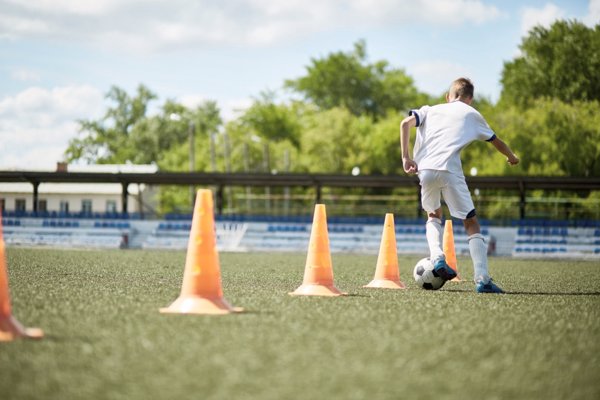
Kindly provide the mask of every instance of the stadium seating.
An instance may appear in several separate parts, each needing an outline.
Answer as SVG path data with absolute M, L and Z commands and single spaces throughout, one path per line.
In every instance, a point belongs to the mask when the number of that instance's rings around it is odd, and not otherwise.
M 3 226 L 4 239 L 7 245 L 38 246 L 88 248 L 121 248 L 127 246 L 131 230 L 128 222 L 114 222 L 104 225 L 106 222 L 51 218 L 42 219 L 36 218 L 21 218 L 17 220 L 3 219 Z
M 118 214 L 91 214 L 39 213 L 33 218 L 29 212 L 26 216 L 15 213 L 5 213 L 2 222 L 5 240 L 8 245 L 117 248 L 130 247 L 153 249 L 186 249 L 191 225 L 191 215 L 171 215 L 163 220 L 143 220 L 136 216 L 118 219 Z M 482 233 L 497 250 L 496 254 L 520 257 L 600 257 L 600 221 L 554 221 L 524 220 L 514 222 L 511 227 L 494 227 L 482 221 Z M 224 251 L 305 251 L 310 237 L 312 219 L 308 216 L 216 216 L 217 246 Z M 377 253 L 379 248 L 383 221 L 383 217 L 333 217 L 328 219 L 328 228 L 331 252 Z M 395 222 L 398 253 L 428 254 L 428 248 L 425 238 L 425 228 L 423 219 L 397 218 Z M 455 248 L 457 255 L 468 255 L 469 251 L 466 232 L 459 221 L 454 222 Z
M 539 257 L 543 256 L 562 257 L 596 257 L 600 252 L 600 240 L 596 237 L 600 235 L 599 229 L 594 228 L 596 222 L 591 220 L 591 223 L 585 224 L 580 223 L 578 227 L 569 227 L 562 223 L 541 223 L 535 226 L 531 223 L 525 224 L 518 228 L 515 238 L 515 245 L 512 253 L 514 256 L 527 257 Z
M 141 247 L 147 249 L 186 249 L 188 244 L 191 223 L 161 222 L 155 226 L 142 242 Z M 217 238 L 217 246 L 219 250 L 226 251 L 242 251 L 245 249 L 240 246 L 240 242 L 244 236 L 248 226 L 247 224 L 236 222 L 225 222 L 221 221 L 215 223 Z

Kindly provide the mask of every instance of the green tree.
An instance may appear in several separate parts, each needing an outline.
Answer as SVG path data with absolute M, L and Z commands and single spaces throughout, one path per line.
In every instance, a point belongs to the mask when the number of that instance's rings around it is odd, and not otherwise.
M 503 86 L 501 103 L 505 105 L 515 104 L 522 106 L 530 105 L 535 98 L 552 97 L 569 103 L 578 100 L 600 100 L 600 40 L 600 24 L 591 29 L 578 21 L 557 21 L 549 28 L 535 26 L 523 40 L 520 46 L 521 55 L 513 60 L 505 63 L 501 79 Z
M 399 128 L 400 122 L 406 115 L 394 112 L 381 119 L 374 123 L 362 143 L 362 151 L 366 154 L 364 163 L 361 167 L 361 172 L 368 174 L 403 174 L 402 168 L 400 151 Z M 411 143 L 414 143 L 415 129 L 411 133 Z
M 79 130 L 82 137 L 78 137 L 71 140 L 65 153 L 68 161 L 82 160 L 91 163 L 121 163 L 129 160 L 130 150 L 129 141 L 133 127 L 136 123 L 145 118 L 149 102 L 156 99 L 156 95 L 143 85 L 139 85 L 135 96 L 131 97 L 121 88 L 113 86 L 105 97 L 112 101 L 113 105 L 109 107 L 104 117 L 99 120 L 79 120 Z
M 326 57 L 318 59 L 313 58 L 307 69 L 307 75 L 294 80 L 287 80 L 284 86 L 303 95 L 308 101 L 325 110 L 340 107 L 345 108 L 355 115 L 368 115 L 374 118 L 378 118 L 385 115 L 388 110 L 404 110 L 419 102 L 426 102 L 427 96 L 418 92 L 412 79 L 401 69 L 391 68 L 388 62 L 383 60 L 371 64 L 367 63 L 366 45 L 364 41 L 358 41 L 354 46 L 354 51 L 346 53 L 342 52 L 331 53 Z
M 150 101 L 156 99 L 156 95 L 144 86 L 140 85 L 135 96 L 131 97 L 123 90 L 115 86 L 111 88 L 106 97 L 113 102 L 101 120 L 79 120 L 81 136 L 71 140 L 65 153 L 69 161 L 81 160 L 92 163 L 120 163 L 131 162 L 135 164 L 157 163 L 162 164 L 163 157 L 168 156 L 168 149 L 186 146 L 188 149 L 189 126 L 193 125 L 196 135 L 204 135 L 217 130 L 221 123 L 220 112 L 215 102 L 208 101 L 191 110 L 171 100 L 167 100 L 156 115 L 150 116 L 146 115 Z M 187 152 L 181 164 L 188 166 Z M 180 165 L 169 165 L 176 170 L 181 170 Z
M 205 101 L 194 109 L 189 109 L 179 104 L 169 101 L 164 106 L 161 114 L 146 120 L 147 121 L 139 125 L 139 129 L 147 135 L 154 142 L 148 147 L 156 150 L 156 158 L 159 168 L 165 171 L 188 172 L 190 167 L 190 152 L 189 130 L 193 128 L 194 162 L 194 171 L 212 171 L 211 158 L 211 144 L 213 147 L 215 162 L 219 159 L 216 155 L 218 151 L 217 134 L 222 122 L 219 109 L 214 101 Z M 188 212 L 193 206 L 190 201 L 189 189 L 181 186 L 161 186 L 159 202 L 161 212 Z
M 340 173 L 350 173 L 355 166 L 365 165 L 369 155 L 363 150 L 364 142 L 370 133 L 373 123 L 368 116 L 356 117 L 346 109 L 338 107 L 307 116 L 301 143 L 301 162 L 306 171 L 313 172 Z
M 463 153 L 463 165 L 466 172 L 475 166 L 482 175 L 503 175 L 524 174 L 529 175 L 600 176 L 600 103 L 596 101 L 575 101 L 571 104 L 555 99 L 540 99 L 534 101 L 531 107 L 524 110 L 517 106 L 497 108 L 487 111 L 486 118 L 499 137 L 506 141 L 520 158 L 521 162 L 517 168 L 509 167 L 502 156 L 487 143 L 479 143 L 469 146 Z
M 276 97 L 274 92 L 262 92 L 258 98 L 254 99 L 253 103 L 240 118 L 240 123 L 249 133 L 257 135 L 271 142 L 278 142 L 287 140 L 292 143 L 295 147 L 299 146 L 301 127 L 299 121 L 299 103 L 289 105 L 276 103 Z

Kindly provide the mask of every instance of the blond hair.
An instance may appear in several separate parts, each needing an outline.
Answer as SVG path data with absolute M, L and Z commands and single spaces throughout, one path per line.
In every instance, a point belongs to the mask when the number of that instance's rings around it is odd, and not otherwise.
M 467 78 L 462 77 L 453 81 L 450 87 L 449 94 L 450 98 L 468 99 L 472 99 L 474 95 L 474 86 L 472 82 Z

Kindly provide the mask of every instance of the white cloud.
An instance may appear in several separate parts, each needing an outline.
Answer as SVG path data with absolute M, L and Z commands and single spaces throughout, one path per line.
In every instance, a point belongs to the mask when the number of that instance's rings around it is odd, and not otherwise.
M 521 34 L 526 35 L 530 29 L 537 25 L 540 25 L 544 27 L 548 27 L 555 21 L 565 17 L 565 11 L 552 3 L 548 3 L 542 8 L 538 8 L 526 7 L 522 9 L 521 16 Z
M 69 140 L 77 135 L 78 125 L 75 120 L 81 119 L 98 118 L 103 110 L 103 94 L 95 88 L 87 85 L 75 86 L 58 87 L 50 90 L 38 87 L 31 87 L 15 95 L 0 99 L 0 153 L 2 157 L 0 163 L 0 168 L 53 168 L 58 160 L 62 159 Z
M 588 15 L 583 18 L 583 22 L 589 26 L 594 26 L 598 24 L 600 24 L 600 0 L 590 0 L 589 7 L 589 11 Z
M 24 82 L 37 82 L 41 80 L 41 76 L 38 72 L 31 70 L 27 68 L 11 68 L 10 75 L 13 80 Z
M 466 23 L 470 23 L 481 24 L 498 18 L 505 15 L 494 6 L 487 5 L 480 1 L 464 0 L 451 1 L 423 0 L 421 7 L 427 10 L 426 14 L 429 22 L 436 23 L 441 23 L 459 25 Z
M 25 2 L 18 0 L 6 0 L 5 3 L 12 5 L 19 5 L 26 9 L 34 11 L 54 12 L 59 11 L 59 12 L 80 15 L 95 15 L 104 14 L 108 11 L 115 8 L 120 2 L 119 0 L 97 0 L 91 1 L 69 0 L 29 0 Z M 137 3 L 142 2 L 138 0 Z
M 234 44 L 241 45 L 265 45 L 287 39 L 335 29 L 352 27 L 369 28 L 401 23 L 408 24 L 421 23 L 451 26 L 466 24 L 478 24 L 498 18 L 503 15 L 501 11 L 481 0 L 350 0 L 343 2 L 336 0 L 231 0 L 224 2 L 205 0 L 193 2 L 182 0 L 101 0 L 90 1 L 70 0 L 32 0 L 24 2 L 15 0 L 0 0 L 0 38 L 36 37 L 52 38 L 66 41 L 77 40 L 94 42 L 103 46 L 118 46 L 127 50 L 144 51 L 162 50 L 180 46 L 193 47 L 208 45 Z

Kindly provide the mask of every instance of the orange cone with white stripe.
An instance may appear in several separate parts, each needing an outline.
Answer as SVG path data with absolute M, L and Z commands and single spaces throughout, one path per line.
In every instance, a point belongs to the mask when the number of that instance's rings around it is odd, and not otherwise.
M 223 298 L 219 260 L 216 242 L 212 191 L 205 189 L 200 189 L 197 193 L 188 245 L 182 288 L 179 298 L 168 307 L 159 309 L 161 313 L 193 314 L 226 314 L 243 311 L 242 309 L 233 307 Z
M 380 247 L 374 279 L 368 284 L 363 287 L 371 288 L 406 289 L 405 284 L 400 279 L 395 232 L 394 218 L 392 213 L 386 213 L 385 220 Z
M 11 341 L 19 338 L 40 339 L 44 336 L 43 331 L 37 328 L 26 328 L 12 316 L 8 280 L 5 252 L 5 245 L 2 230 L 2 219 L 0 215 L 0 342 L 5 341 Z
M 451 219 L 447 219 L 444 226 L 443 243 L 443 251 L 445 256 L 446 262 L 458 275 L 450 281 L 458 282 L 462 281 L 458 272 L 457 265 L 457 259 L 455 249 L 455 245 L 453 235 L 453 224 Z
M 333 277 L 333 272 L 328 234 L 325 204 L 316 204 L 314 214 L 307 258 L 304 275 L 303 284 L 289 295 L 335 296 L 347 294 L 342 292 L 334 286 Z

